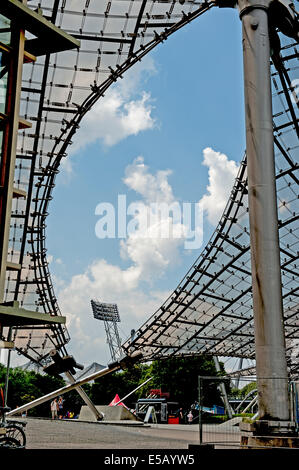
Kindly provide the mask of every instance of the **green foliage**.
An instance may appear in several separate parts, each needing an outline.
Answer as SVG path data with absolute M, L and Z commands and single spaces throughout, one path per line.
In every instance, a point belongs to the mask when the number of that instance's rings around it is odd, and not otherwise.
M 257 388 L 257 386 L 256 382 L 251 382 L 247 384 L 241 389 L 235 388 L 233 388 L 231 389 L 229 394 L 231 398 L 245 398 L 248 393 Z
M 177 401 L 184 408 L 188 407 L 198 399 L 198 376 L 217 376 L 213 358 L 209 356 L 201 356 L 199 357 L 173 357 L 153 362 L 149 367 L 148 375 L 153 377 L 153 380 L 147 384 L 147 390 L 141 391 L 144 393 L 150 389 L 155 388 L 160 388 L 164 392 L 170 392 L 170 401 Z M 203 406 L 208 406 L 219 403 L 219 393 L 214 381 L 205 381 L 203 385 Z
M 213 358 L 208 356 L 198 357 L 173 357 L 146 364 L 136 365 L 130 369 L 105 375 L 91 383 L 85 384 L 83 387 L 94 403 L 98 405 L 108 405 L 118 393 L 121 399 L 151 377 L 151 381 L 128 398 L 124 403 L 132 409 L 139 398 L 146 397 L 151 389 L 159 389 L 170 394 L 170 401 L 178 402 L 181 407 L 188 409 L 198 398 L 198 375 L 205 376 L 217 376 Z M 66 384 L 60 377 L 56 378 L 51 376 L 38 374 L 33 371 L 25 371 L 19 368 L 10 369 L 10 375 L 8 393 L 8 406 L 14 408 L 47 394 L 62 387 Z M 222 404 L 217 386 L 218 381 L 204 381 L 203 392 L 203 406 L 211 406 L 215 404 Z M 64 395 L 64 410 L 79 413 L 83 400 L 74 389 Z M 28 411 L 28 415 L 50 417 L 50 401 Z M 6 371 L 6 367 L 0 364 L 0 385 L 4 390 Z M 221 376 L 225 373 L 222 365 Z
M 8 399 L 8 406 L 13 409 L 27 403 L 63 386 L 65 383 L 61 378 L 57 378 L 46 375 L 37 374 L 33 371 L 25 371 L 19 368 L 11 368 L 9 372 Z M 28 415 L 35 416 L 50 416 L 50 406 L 47 402 L 33 409 L 28 411 Z M 0 364 L 0 388 L 5 389 L 6 367 Z
M 209 414 L 210 413 L 204 414 L 203 412 L 202 418 L 202 422 L 205 424 L 219 424 L 227 421 L 228 420 L 228 416 L 227 415 L 223 415 Z
M 233 387 L 232 387 L 230 391 L 230 398 L 232 398 L 236 399 L 241 397 L 241 390 L 237 388 Z
M 152 380 L 132 395 L 126 401 L 126 405 L 133 408 L 138 398 L 145 397 L 149 394 L 150 389 L 159 389 L 170 394 L 169 400 L 178 402 L 180 406 L 187 408 L 198 399 L 198 375 L 203 375 L 214 376 L 218 375 L 212 357 L 202 357 L 189 357 L 185 358 L 175 357 L 152 362 L 151 364 L 146 364 L 135 366 L 131 369 L 104 376 L 96 381 L 91 387 L 91 398 L 95 404 L 102 405 L 108 405 L 117 393 L 122 398 L 152 376 Z M 203 396 L 204 406 L 216 404 L 221 404 L 220 396 L 215 382 L 211 381 L 205 383 Z
M 233 415 L 235 416 L 233 417 L 237 417 L 248 418 L 250 419 L 253 418 L 254 414 L 255 413 L 238 413 Z
M 255 382 L 250 382 L 241 389 L 241 397 L 245 397 L 248 393 L 255 389 L 257 389 L 257 383 Z

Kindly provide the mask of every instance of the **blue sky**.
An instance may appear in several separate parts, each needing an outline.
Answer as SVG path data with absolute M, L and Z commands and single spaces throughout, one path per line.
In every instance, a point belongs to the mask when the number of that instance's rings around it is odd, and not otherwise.
M 136 240 L 100 239 L 95 236 L 95 225 L 99 217 L 95 215 L 95 207 L 102 202 L 109 202 L 115 205 L 119 194 L 126 194 L 128 202 L 137 201 L 149 202 L 155 193 L 160 200 L 167 193 L 171 200 L 182 202 L 205 201 L 203 233 L 204 243 L 209 239 L 219 216 L 219 207 L 225 205 L 237 168 L 245 150 L 245 134 L 243 104 L 243 79 L 241 25 L 237 11 L 229 9 L 213 9 L 157 47 L 137 69 L 133 68 L 105 97 L 106 102 L 100 102 L 82 125 L 57 180 L 47 224 L 47 245 L 51 271 L 62 313 L 67 316 L 71 340 L 68 348 L 78 361 L 87 364 L 96 361 L 104 364 L 110 360 L 103 326 L 91 317 L 90 298 L 95 296 L 105 302 L 118 302 L 122 321 L 120 327 L 122 339 L 126 339 L 132 327 L 139 327 L 161 304 L 178 283 L 204 247 L 197 250 L 185 250 L 183 244 L 151 243 L 145 245 Z M 140 186 L 140 177 L 145 183 Z

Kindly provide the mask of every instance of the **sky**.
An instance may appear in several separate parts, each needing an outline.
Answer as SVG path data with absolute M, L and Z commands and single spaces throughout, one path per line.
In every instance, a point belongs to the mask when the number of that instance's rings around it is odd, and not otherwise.
M 118 326 L 122 341 L 129 337 L 131 329 L 140 327 L 161 305 L 175 288 L 199 255 L 212 234 L 224 209 L 245 149 L 245 139 L 241 26 L 237 11 L 230 9 L 213 9 L 171 37 L 125 74 L 123 79 L 115 84 L 85 117 L 58 175 L 49 210 L 47 225 L 47 248 L 52 278 L 61 311 L 66 317 L 71 340 L 67 347 L 68 353 L 86 366 L 94 361 L 106 365 L 111 360 L 103 323 L 94 319 L 91 309 L 90 299 L 118 304 L 121 320 Z M 181 207 L 188 202 L 194 224 L 196 207 L 203 216 L 198 232 L 198 242 L 188 246 L 190 228 L 186 220 L 173 220 L 172 233 L 181 237 L 161 238 L 162 228 L 169 226 L 169 217 L 155 218 L 155 204 L 163 202 Z M 103 207 L 113 209 L 118 215 L 120 195 L 130 209 L 126 219 L 127 237 L 117 238 L 119 225 L 116 220 L 115 238 L 98 238 L 105 230 L 113 232 L 111 221 L 105 225 Z M 148 215 L 153 215 L 152 224 L 145 225 Z

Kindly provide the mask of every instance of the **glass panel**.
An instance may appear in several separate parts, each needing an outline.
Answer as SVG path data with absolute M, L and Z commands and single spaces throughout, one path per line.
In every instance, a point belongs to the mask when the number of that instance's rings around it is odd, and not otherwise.
M 9 54 L 5 52 L 0 50 L 0 112 L 5 115 L 6 107 L 6 98 L 7 90 L 8 74 Z
M 11 33 L 10 24 L 10 20 L 5 17 L 2 15 L 0 15 L 0 42 L 2 42 L 4 44 L 9 45 L 11 40 Z

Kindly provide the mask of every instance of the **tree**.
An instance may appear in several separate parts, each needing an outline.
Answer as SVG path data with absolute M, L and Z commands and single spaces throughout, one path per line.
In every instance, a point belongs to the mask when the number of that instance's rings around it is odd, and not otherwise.
M 55 390 L 60 388 L 66 384 L 61 377 L 52 377 L 48 375 L 43 375 L 36 373 L 33 371 L 25 371 L 18 367 L 9 369 L 8 400 L 7 406 L 13 409 L 34 400 Z M 29 410 L 28 414 L 35 416 L 49 416 L 49 403 L 47 402 Z M 0 364 L 0 388 L 5 389 L 6 367 Z
M 102 405 L 108 405 L 114 397 L 117 392 L 121 398 L 150 378 L 153 378 L 147 384 L 129 397 L 125 402 L 127 406 L 133 407 L 138 399 L 142 397 L 146 397 L 151 389 L 159 389 L 170 394 L 170 400 L 178 402 L 180 406 L 187 408 L 198 399 L 198 375 L 207 376 L 215 376 L 219 375 L 216 370 L 212 356 L 200 356 L 198 357 L 173 357 L 165 359 L 156 360 L 149 364 L 136 365 L 130 369 L 113 373 L 96 380 L 91 387 L 91 398 L 95 404 Z M 217 403 L 221 404 L 221 399 L 217 386 L 219 382 L 209 380 L 204 383 L 203 397 L 205 406 L 213 405 Z M 222 365 L 221 375 L 225 373 Z
M 124 371 L 120 371 L 109 374 L 95 380 L 94 384 L 92 384 L 90 391 L 90 397 L 95 404 L 102 405 L 108 405 L 112 401 L 116 394 L 120 394 L 120 399 L 128 394 L 142 382 L 142 373 L 145 366 L 136 366 L 136 365 L 131 368 Z M 130 407 L 134 407 L 134 403 L 137 399 L 137 395 L 135 394 L 129 397 L 128 401 L 126 401 L 126 405 Z
M 218 376 L 212 356 L 199 356 L 197 357 L 172 357 L 152 362 L 143 378 L 144 380 L 148 377 L 152 376 L 153 380 L 146 385 L 146 388 L 141 390 L 139 394 L 143 395 L 151 389 L 160 389 L 164 392 L 170 393 L 170 400 L 178 402 L 180 406 L 187 408 L 193 403 L 198 400 L 198 376 Z M 217 387 L 217 382 L 213 381 L 205 381 L 203 389 L 203 405 L 208 406 L 214 404 L 219 400 L 219 393 Z M 224 373 L 224 368 L 221 372 Z
M 93 383 L 85 384 L 83 387 L 93 402 L 97 405 L 108 405 L 118 393 L 121 399 L 148 379 L 152 378 L 147 384 L 129 397 L 124 403 L 132 409 L 139 398 L 146 397 L 151 389 L 159 389 L 170 394 L 170 400 L 178 402 L 181 407 L 187 408 L 198 399 L 198 375 L 205 376 L 217 376 L 213 358 L 209 356 L 200 356 L 198 357 L 173 357 L 157 360 L 149 364 L 138 364 L 129 369 L 108 374 L 98 379 Z M 66 385 L 62 378 L 39 374 L 32 371 L 25 371 L 19 368 L 10 369 L 10 376 L 8 392 L 8 406 L 14 408 L 47 394 Z M 203 405 L 208 406 L 215 404 L 221 404 L 221 399 L 217 386 L 219 382 L 210 380 L 204 381 L 203 394 Z M 76 391 L 72 390 L 64 395 L 64 410 L 74 411 L 76 415 L 84 403 L 82 399 Z M 49 402 L 46 402 L 28 411 L 31 416 L 50 416 Z M 5 386 L 6 368 L 0 364 L 0 388 Z M 222 364 L 221 376 L 225 372 Z

